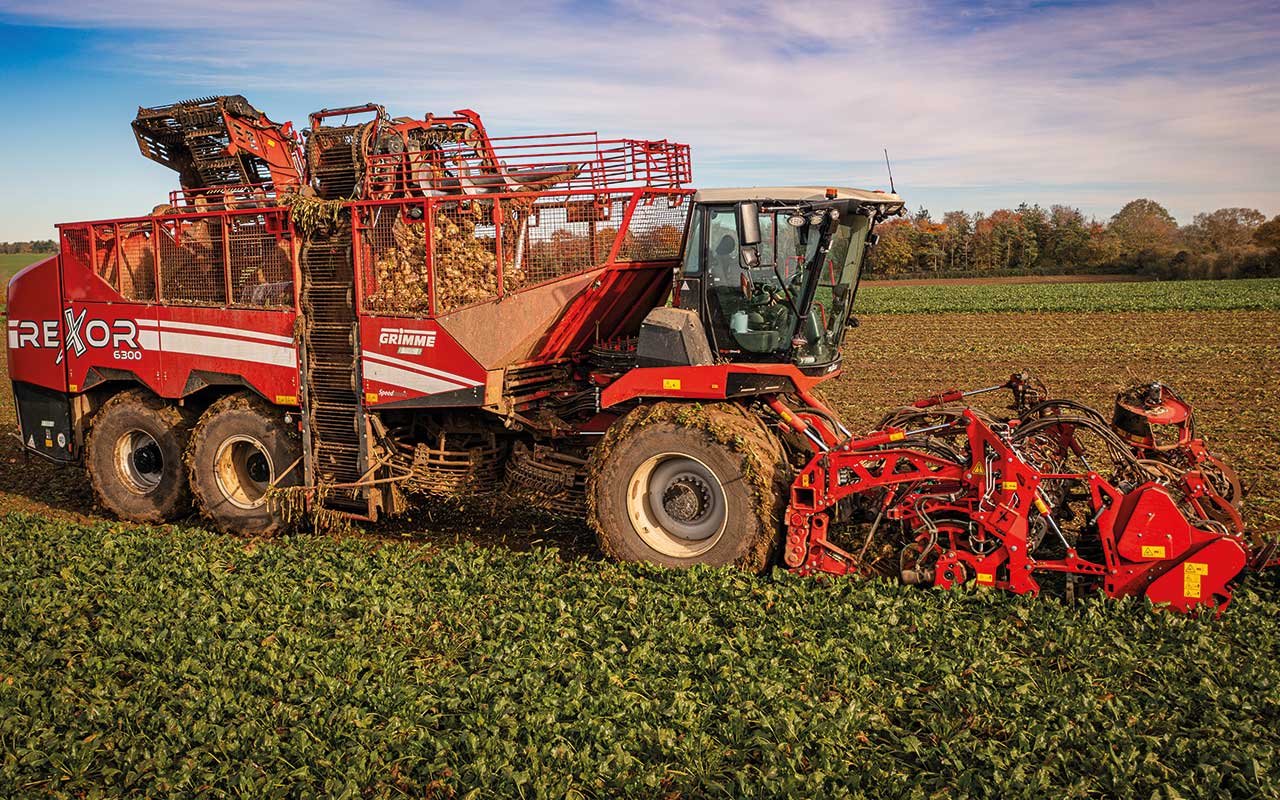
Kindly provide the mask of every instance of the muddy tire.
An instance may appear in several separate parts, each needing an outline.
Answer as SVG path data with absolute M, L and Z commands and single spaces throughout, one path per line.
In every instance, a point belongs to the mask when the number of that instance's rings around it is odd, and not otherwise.
M 123 391 L 110 399 L 94 414 L 86 444 L 86 465 L 98 503 L 122 519 L 135 522 L 160 522 L 187 515 L 191 505 L 183 459 L 192 419 L 181 409 L 142 389 Z
M 280 487 L 298 485 L 302 476 L 300 440 L 286 427 L 281 412 L 254 396 L 241 393 L 219 399 L 202 415 L 193 430 L 186 457 L 190 486 L 201 514 L 221 530 L 249 534 L 269 534 L 279 531 L 285 523 L 278 505 L 267 501 L 266 493 L 273 482 Z
M 707 406 L 661 403 L 637 409 L 614 425 L 593 452 L 588 471 L 589 520 L 605 553 L 621 561 L 645 561 L 672 567 L 733 565 L 756 574 L 767 568 L 782 536 L 782 522 L 789 472 L 781 444 L 759 419 L 732 403 Z

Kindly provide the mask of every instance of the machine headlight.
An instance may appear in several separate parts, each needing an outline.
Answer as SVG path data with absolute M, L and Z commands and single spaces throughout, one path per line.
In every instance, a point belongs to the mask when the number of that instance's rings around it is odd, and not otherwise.
M 789 216 L 787 220 L 788 224 L 794 227 L 798 228 L 802 227 L 806 224 L 807 220 L 805 216 L 801 214 L 794 214 Z

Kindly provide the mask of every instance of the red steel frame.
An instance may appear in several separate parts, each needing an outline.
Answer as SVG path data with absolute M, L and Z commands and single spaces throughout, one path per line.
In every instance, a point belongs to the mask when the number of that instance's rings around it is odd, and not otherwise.
M 1088 577 L 1111 596 L 1139 595 L 1184 612 L 1202 606 L 1222 610 L 1232 598 L 1229 584 L 1247 564 L 1249 551 L 1242 536 L 1197 528 L 1188 522 L 1163 486 L 1150 482 L 1125 494 L 1095 473 L 1040 473 L 969 409 L 954 424 L 964 430 L 971 462 L 964 466 L 910 447 L 892 446 L 908 437 L 905 431 L 891 428 L 832 447 L 835 434 L 829 430 L 822 438 L 825 445 L 813 444 L 815 456 L 794 481 L 786 517 L 785 562 L 802 575 L 822 572 L 843 575 L 859 570 L 859 559 L 827 539 L 832 510 L 840 501 L 857 494 L 920 484 L 928 488 L 900 496 L 891 490 L 886 496 L 885 519 L 905 522 L 913 530 L 927 530 L 926 514 L 972 519 L 979 537 L 987 537 L 993 548 L 983 555 L 967 548 L 956 538 L 936 538 L 935 585 L 946 588 L 974 579 L 980 585 L 1003 588 L 1021 594 L 1039 594 L 1038 572 L 1061 572 Z M 1069 480 L 1086 484 L 1104 558 L 1101 563 L 1084 559 L 1070 546 L 1061 559 L 1035 559 L 1027 549 L 1032 515 L 1052 515 L 1039 486 L 1048 480 Z M 824 428 L 823 420 L 812 416 L 809 423 Z M 1199 480 L 1193 473 L 1187 483 Z
M 243 383 L 277 405 L 298 405 L 299 370 L 294 330 L 299 311 L 298 235 L 284 210 L 274 205 L 275 189 L 270 183 L 174 191 L 164 214 L 59 225 L 62 255 L 32 269 L 14 283 L 10 329 L 23 325 L 53 326 L 56 348 L 11 347 L 11 378 L 76 395 L 106 380 L 132 379 L 171 399 L 202 389 L 209 375 Z M 595 283 L 611 285 L 626 274 L 666 274 L 676 260 L 634 263 L 620 260 L 620 249 L 637 208 L 657 201 L 682 205 L 693 190 L 681 188 L 689 179 L 688 147 L 664 141 L 600 140 L 593 134 L 561 134 L 489 140 L 476 113 L 464 110 L 451 117 L 428 117 L 421 121 L 395 120 L 390 126 L 400 132 L 440 124 L 466 123 L 479 134 L 478 156 L 495 170 L 514 162 L 526 177 L 561 167 L 569 157 L 584 165 L 575 176 L 552 188 L 410 199 L 373 199 L 351 203 L 352 213 L 375 204 L 398 206 L 419 202 L 428 221 L 438 208 L 466 200 L 493 201 L 499 288 L 494 303 L 506 296 L 499 204 L 550 200 L 625 201 L 608 254 L 577 272 L 598 274 Z M 281 217 L 280 233 L 293 243 L 288 256 L 293 295 L 290 306 L 265 309 L 228 304 L 166 301 L 159 243 L 163 226 L 195 221 L 222 227 L 222 296 L 233 301 L 226 229 L 231 218 L 258 214 Z M 437 346 L 416 369 L 456 376 L 469 385 L 486 383 L 485 369 L 439 327 L 434 302 L 426 314 L 402 317 L 364 313 L 364 279 L 356 278 L 362 350 L 375 353 L 379 330 L 388 322 L 435 332 Z M 94 271 L 99 261 L 95 231 L 109 228 L 117 248 L 122 246 L 121 229 L 137 226 L 151 242 L 152 295 L 132 301 Z M 531 363 L 558 363 L 596 338 L 625 332 L 595 330 L 599 312 L 618 303 L 599 294 L 577 299 L 547 336 L 547 344 Z M 67 313 L 82 325 L 143 331 L 139 340 L 128 337 L 66 357 L 62 350 L 68 330 Z M 67 240 L 78 230 L 86 233 L 90 250 L 82 263 Z M 369 106 L 322 112 L 312 118 L 313 127 L 329 116 L 382 110 Z M 358 228 L 354 226 L 355 275 L 362 276 Z M 562 275 L 521 287 L 522 291 L 568 278 Z M 429 282 L 433 296 L 436 282 L 428 249 Z M 377 397 L 377 386 L 366 385 L 365 400 Z M 442 160 L 459 154 L 446 151 L 437 154 Z M 180 341 L 182 352 L 164 345 Z

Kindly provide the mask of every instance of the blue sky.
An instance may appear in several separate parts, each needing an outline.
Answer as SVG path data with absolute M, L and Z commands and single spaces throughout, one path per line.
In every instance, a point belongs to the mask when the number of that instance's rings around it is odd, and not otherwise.
M 986 210 L 1028 202 L 1069 204 L 1104 219 L 1135 197 L 1152 197 L 1186 224 L 1197 211 L 1240 205 L 1280 214 L 1280 7 L 1276 2 L 1152 3 L 1066 2 L 955 3 L 742 0 L 720 4 L 668 0 L 473 4 L 377 1 L 349 4 L 237 0 L 200 4 L 127 0 L 0 0 L 0 98 L 8 112 L 0 132 L 0 241 L 51 237 L 54 222 L 144 214 L 176 185 L 176 175 L 139 156 L 129 126 L 137 107 L 208 94 L 242 93 L 273 118 L 302 124 L 310 110 L 374 100 L 398 116 L 475 108 L 493 135 L 598 129 L 603 135 L 675 139 L 692 145 L 696 186 L 804 183 L 886 187 L 882 147 L 890 149 L 898 189 L 914 208 Z

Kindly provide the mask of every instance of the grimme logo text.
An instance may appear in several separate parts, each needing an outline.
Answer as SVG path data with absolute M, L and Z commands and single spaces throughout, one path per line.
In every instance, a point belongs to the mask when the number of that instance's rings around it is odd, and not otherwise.
M 431 348 L 435 346 L 437 333 L 433 331 L 417 331 L 406 329 L 383 329 L 379 335 L 379 344 L 386 346 L 396 346 L 398 354 L 407 355 L 419 355 L 423 348 Z

